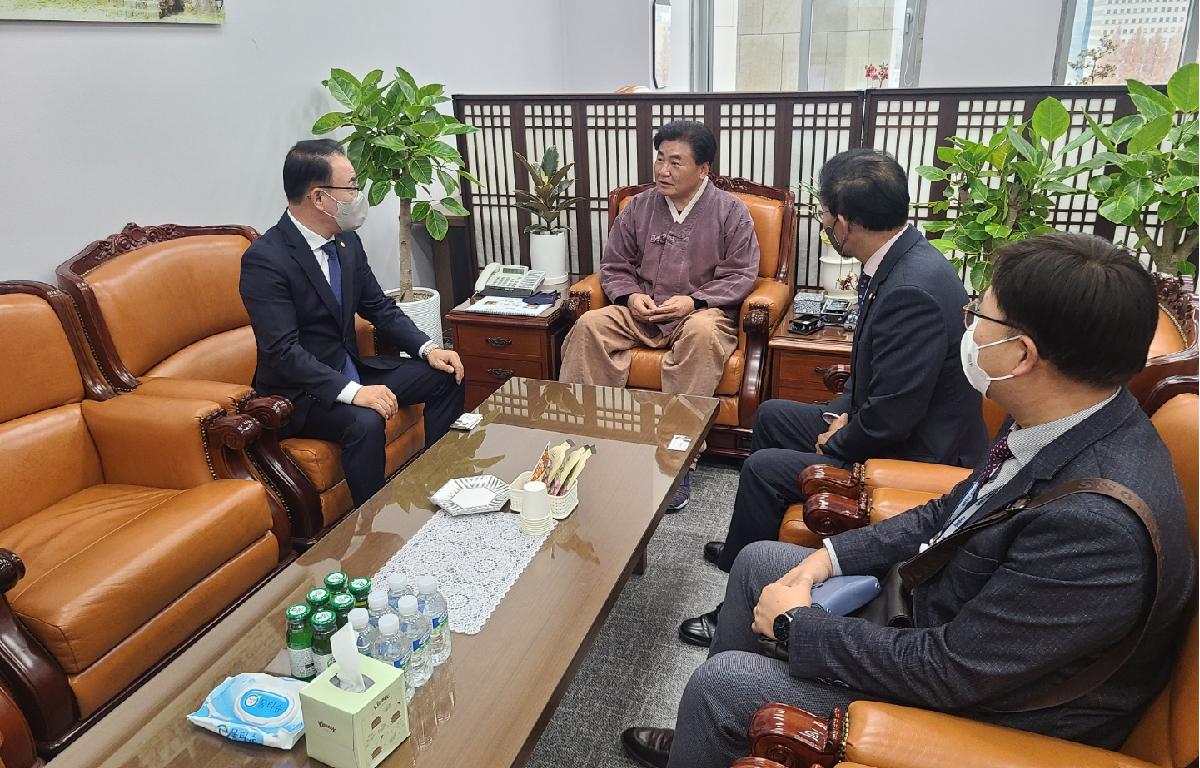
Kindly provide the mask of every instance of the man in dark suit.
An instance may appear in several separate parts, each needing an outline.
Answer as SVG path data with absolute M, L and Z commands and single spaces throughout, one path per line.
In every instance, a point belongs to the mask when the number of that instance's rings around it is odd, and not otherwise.
M 330 440 L 342 446 L 342 463 L 355 506 L 363 503 L 384 485 L 385 477 L 385 421 L 396 415 L 399 406 L 423 403 L 426 447 L 441 437 L 463 410 L 462 364 L 456 352 L 441 349 L 439 340 L 430 340 L 381 290 L 369 266 L 360 238 L 354 231 L 364 222 L 368 206 L 353 167 L 338 143 L 327 139 L 298 142 L 287 154 L 282 175 L 289 206 L 277 224 L 255 241 L 243 256 L 240 289 L 256 338 L 258 353 L 254 385 L 259 392 L 284 396 L 293 402 L 294 413 L 284 435 Z M 363 357 L 357 351 L 354 314 L 371 322 L 379 333 L 409 355 L 409 359 L 391 356 Z
M 980 396 L 967 382 L 959 365 L 958 348 L 962 332 L 961 309 L 968 299 L 960 277 L 947 259 L 907 222 L 909 198 L 905 172 L 891 156 L 873 149 L 853 149 L 834 156 L 822 168 L 819 181 L 822 225 L 833 249 L 862 263 L 858 287 L 859 318 L 854 337 L 850 376 L 843 393 L 827 405 L 768 400 L 757 410 L 750 455 L 743 465 L 726 541 L 707 543 L 704 558 L 728 572 L 739 552 L 751 542 L 775 539 L 788 505 L 803 501 L 797 479 L 803 468 L 818 463 L 846 466 L 872 458 L 892 458 L 972 467 L 982 456 L 987 442 Z M 681 623 L 679 634 L 683 642 L 708 647 L 715 629 L 719 609 Z
M 675 729 L 628 729 L 625 744 L 646 766 L 723 767 L 747 751 L 746 726 L 758 706 L 774 700 L 789 703 L 823 716 L 856 700 L 881 700 L 935 710 L 1107 748 L 1117 748 L 1169 676 L 1184 615 L 1195 599 L 1196 576 L 1184 499 L 1166 447 L 1124 384 L 1143 367 L 1157 321 L 1156 295 L 1150 277 L 1126 251 L 1091 235 L 1055 234 L 1010 245 L 995 254 L 993 286 L 965 309 L 961 359 L 968 380 L 1012 415 L 981 467 L 944 497 L 877 524 L 833 536 L 817 551 L 779 542 L 759 542 L 743 550 L 734 565 L 710 658 L 689 679 Z M 913 628 L 884 627 L 859 618 L 834 616 L 812 603 L 812 585 L 841 574 L 870 574 L 882 579 L 892 565 L 908 560 L 913 564 L 945 563 L 911 592 Z M 1086 479 L 1115 480 L 1140 497 L 1157 533 L 1159 555 L 1134 505 L 1094 492 L 1064 494 L 1042 505 L 1021 503 Z M 758 654 L 758 637 L 786 639 L 787 662 Z M 1079 674 L 1095 664 L 1102 670 L 1091 676 Z

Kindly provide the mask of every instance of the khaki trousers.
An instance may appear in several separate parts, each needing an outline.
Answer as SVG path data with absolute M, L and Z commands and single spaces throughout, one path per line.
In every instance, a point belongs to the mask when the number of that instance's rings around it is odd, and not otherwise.
M 624 387 L 628 381 L 632 348 L 643 347 L 668 350 L 662 360 L 662 389 L 664 393 L 712 396 L 723 374 L 725 363 L 737 346 L 738 337 L 735 323 L 721 309 L 709 308 L 693 312 L 678 324 L 670 336 L 648 336 L 626 306 L 610 305 L 583 313 L 564 342 L 560 382 L 583 383 L 601 386 Z

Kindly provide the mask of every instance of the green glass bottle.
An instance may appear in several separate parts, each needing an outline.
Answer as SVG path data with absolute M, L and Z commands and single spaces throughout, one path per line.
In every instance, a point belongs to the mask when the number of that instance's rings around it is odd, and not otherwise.
M 325 587 L 332 595 L 347 592 L 348 580 L 347 575 L 343 572 L 332 572 L 325 576 L 323 582 Z
M 306 596 L 306 601 L 313 613 L 317 612 L 327 607 L 331 596 L 330 591 L 322 587 L 318 587 L 309 591 Z
M 313 662 L 318 675 L 326 669 L 333 659 L 331 645 L 331 638 L 336 629 L 336 614 L 331 610 L 321 610 L 311 615 L 312 634 L 311 645 Z
M 354 597 L 347 593 L 343 592 L 334 594 L 330 601 L 329 607 L 335 612 L 337 620 L 337 627 L 339 629 L 347 623 L 349 611 L 355 607 L 355 602 Z
M 371 579 L 360 577 L 351 579 L 348 586 L 349 593 L 354 597 L 356 607 L 367 608 L 367 596 L 371 590 Z
M 313 630 L 309 620 L 311 608 L 303 603 L 287 607 L 285 614 L 287 622 L 286 643 L 290 659 L 292 677 L 303 681 L 311 680 L 316 674 L 312 648 Z

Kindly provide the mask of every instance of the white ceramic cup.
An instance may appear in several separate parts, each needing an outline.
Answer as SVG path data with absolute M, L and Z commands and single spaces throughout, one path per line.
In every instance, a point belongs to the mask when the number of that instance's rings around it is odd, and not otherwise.
M 524 484 L 523 491 L 522 506 L 520 517 L 524 520 L 530 522 L 540 522 L 550 517 L 551 513 L 549 497 L 545 483 L 538 481 L 529 481 Z

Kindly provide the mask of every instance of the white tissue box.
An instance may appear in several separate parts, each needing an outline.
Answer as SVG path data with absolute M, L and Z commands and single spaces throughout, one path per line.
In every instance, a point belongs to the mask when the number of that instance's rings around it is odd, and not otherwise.
M 569 516 L 578 504 L 578 481 L 562 496 L 548 495 L 551 516 L 556 520 L 562 520 Z M 512 511 L 518 513 L 522 511 L 523 490 L 525 485 L 532 477 L 532 471 L 525 471 L 518 476 L 510 486 L 509 506 Z
M 308 756 L 336 768 L 374 768 L 409 736 L 409 728 L 403 671 L 369 657 L 360 656 L 360 670 L 368 686 L 365 691 L 356 693 L 343 690 L 332 681 L 339 667 L 333 663 L 299 692 L 305 726 L 306 746 Z

